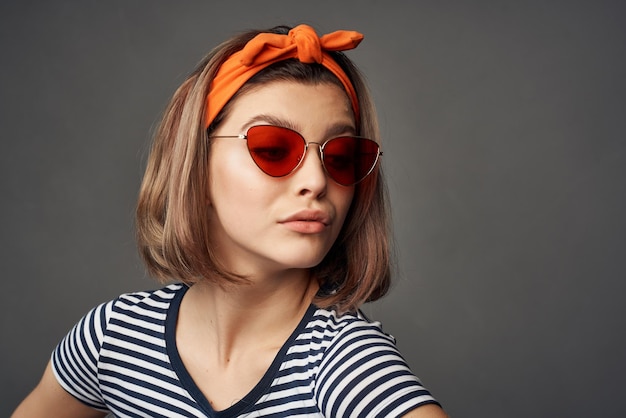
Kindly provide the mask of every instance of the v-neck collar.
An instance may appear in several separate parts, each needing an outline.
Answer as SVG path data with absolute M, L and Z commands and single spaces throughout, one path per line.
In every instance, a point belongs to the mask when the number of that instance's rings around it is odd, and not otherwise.
M 176 326 L 182 299 L 189 287 L 183 284 L 173 298 L 168 309 L 165 325 L 165 334 L 166 350 L 173 369 L 180 381 L 182 387 L 194 398 L 200 409 L 210 417 L 220 418 L 235 417 L 240 415 L 253 406 L 267 390 L 270 386 L 281 366 L 287 353 L 293 342 L 310 321 L 317 309 L 314 305 L 310 305 L 303 317 L 293 332 L 280 349 L 273 361 L 263 376 L 253 389 L 240 400 L 228 408 L 220 411 L 215 411 L 205 396 L 193 380 L 183 363 L 176 344 Z

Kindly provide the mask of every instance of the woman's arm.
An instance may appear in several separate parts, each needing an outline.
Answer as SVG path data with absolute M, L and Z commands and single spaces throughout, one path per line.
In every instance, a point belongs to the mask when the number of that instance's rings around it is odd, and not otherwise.
M 412 410 L 408 413 L 403 416 L 403 418 L 448 418 L 448 416 L 438 405 L 434 404 L 427 404 Z
M 10 418 L 53 418 L 57 417 L 72 418 L 98 418 L 106 416 L 105 412 L 99 411 L 91 408 L 81 402 L 68 393 L 60 386 L 55 377 L 52 370 L 51 364 L 49 363 L 40 382 L 32 392 L 25 398 Z

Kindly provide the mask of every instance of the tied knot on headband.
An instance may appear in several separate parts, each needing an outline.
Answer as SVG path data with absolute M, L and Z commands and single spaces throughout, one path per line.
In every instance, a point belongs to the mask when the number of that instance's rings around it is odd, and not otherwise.
M 338 31 L 319 37 L 313 28 L 307 25 L 299 25 L 289 31 L 287 35 L 268 33 L 261 33 L 247 43 L 241 52 L 241 65 L 248 66 L 262 64 L 264 60 L 271 60 L 283 56 L 287 58 L 296 58 L 303 63 L 323 63 L 324 55 L 323 51 L 342 51 L 356 48 L 363 38 L 363 34 L 353 31 Z
M 330 71 L 339 79 L 350 99 L 355 118 L 359 119 L 359 108 L 357 94 L 348 76 L 327 51 L 343 51 L 355 48 L 363 40 L 363 35 L 358 32 L 341 30 L 319 37 L 313 28 L 304 24 L 291 29 L 288 34 L 262 33 L 258 34 L 245 45 L 243 49 L 230 56 L 221 66 L 211 85 L 207 99 L 205 121 L 205 128 L 208 128 L 219 112 L 244 84 L 257 73 L 272 64 L 281 61 L 294 58 L 305 64 L 319 63 Z

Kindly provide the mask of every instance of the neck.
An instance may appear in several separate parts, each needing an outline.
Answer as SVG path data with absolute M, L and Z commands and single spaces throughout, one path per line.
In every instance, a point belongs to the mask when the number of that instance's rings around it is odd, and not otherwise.
M 269 277 L 251 277 L 249 283 L 237 285 L 219 285 L 207 282 L 201 282 L 192 286 L 183 299 L 179 320 L 179 326 L 192 326 L 195 333 L 214 349 L 210 350 L 216 354 L 220 363 L 227 364 L 241 353 L 245 354 L 249 349 L 272 349 L 281 346 L 293 331 L 311 303 L 318 289 L 317 281 L 311 278 L 307 270 L 293 270 Z

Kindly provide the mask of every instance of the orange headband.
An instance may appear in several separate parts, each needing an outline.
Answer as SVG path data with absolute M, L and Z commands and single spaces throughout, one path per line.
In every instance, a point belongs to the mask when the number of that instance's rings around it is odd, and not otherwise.
M 211 85 L 207 99 L 205 121 L 205 129 L 209 126 L 217 115 L 235 93 L 254 75 L 271 64 L 291 58 L 296 58 L 303 63 L 319 63 L 332 72 L 342 83 L 351 101 L 355 117 L 359 118 L 359 109 L 357 95 L 347 75 L 326 51 L 342 51 L 355 48 L 363 38 L 362 34 L 352 31 L 338 31 L 319 37 L 312 27 L 302 24 L 290 30 L 287 35 L 268 33 L 260 33 L 248 42 L 243 49 L 230 56 L 221 66 Z

